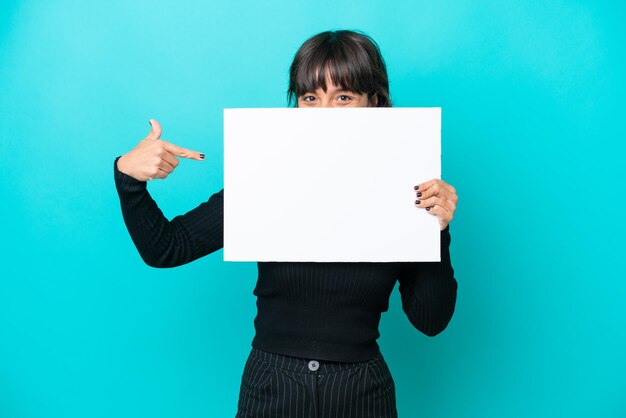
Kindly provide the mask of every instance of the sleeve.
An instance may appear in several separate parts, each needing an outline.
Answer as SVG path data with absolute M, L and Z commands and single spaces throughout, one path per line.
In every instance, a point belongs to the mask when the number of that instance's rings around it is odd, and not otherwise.
M 148 192 L 146 182 L 138 180 L 119 171 L 117 167 L 118 156 L 114 162 L 114 176 L 124 221 L 131 237 L 143 261 L 150 266 L 163 268 L 183 265 L 223 248 L 223 189 L 210 196 L 208 200 L 185 214 L 176 216 L 169 222 Z
M 441 262 L 411 262 L 401 263 L 399 278 L 399 290 L 401 297 L 403 310 L 414 327 L 428 336 L 435 336 L 446 328 L 453 315 L 455 309 L 458 286 L 451 263 L 449 249 L 451 239 L 448 225 L 441 233 Z

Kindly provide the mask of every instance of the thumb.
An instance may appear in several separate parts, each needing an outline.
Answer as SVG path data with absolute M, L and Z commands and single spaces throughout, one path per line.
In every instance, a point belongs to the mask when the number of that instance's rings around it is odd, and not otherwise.
M 146 139 L 156 140 L 160 138 L 162 131 L 161 127 L 158 121 L 154 119 L 150 119 L 149 122 L 152 128 Z

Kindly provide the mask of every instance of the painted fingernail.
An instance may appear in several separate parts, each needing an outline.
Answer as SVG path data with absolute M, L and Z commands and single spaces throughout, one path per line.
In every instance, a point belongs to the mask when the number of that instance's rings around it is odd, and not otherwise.
M 414 190 L 418 190 L 419 188 L 419 186 L 415 186 L 414 189 Z
M 428 207 L 426 209 L 427 211 L 431 211 L 429 210 L 432 208 Z
M 202 153 L 199 155 L 201 159 L 204 159 L 205 158 L 205 154 Z
M 415 202 L 416 204 L 420 204 L 422 202 L 420 200 L 416 200 Z
M 421 197 L 422 195 L 421 191 L 420 193 L 419 191 L 416 195 L 416 197 Z

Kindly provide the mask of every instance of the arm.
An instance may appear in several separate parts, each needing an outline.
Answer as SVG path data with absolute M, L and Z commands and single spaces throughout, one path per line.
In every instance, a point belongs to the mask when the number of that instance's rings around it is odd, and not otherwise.
M 169 222 L 148 192 L 146 181 L 140 181 L 118 170 L 117 163 L 120 157 L 116 157 L 114 164 L 114 175 L 116 188 L 119 196 L 123 218 L 132 239 L 140 255 L 146 264 L 153 267 L 173 267 L 185 264 L 218 250 L 223 247 L 223 190 L 213 194 L 208 200 L 186 214 L 177 216 Z
M 457 293 L 457 283 L 451 263 L 449 249 L 451 239 L 448 226 L 441 233 L 441 262 L 412 262 L 402 263 L 399 278 L 399 289 L 401 296 L 403 310 L 414 327 L 428 336 L 435 336 L 446 328 L 454 312 Z

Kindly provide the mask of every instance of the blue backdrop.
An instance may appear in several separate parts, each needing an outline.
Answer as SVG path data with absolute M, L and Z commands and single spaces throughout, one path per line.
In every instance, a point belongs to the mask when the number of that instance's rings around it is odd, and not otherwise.
M 443 179 L 457 187 L 460 203 L 451 227 L 453 264 L 459 284 L 457 310 L 447 330 L 433 339 L 417 332 L 402 313 L 397 286 L 381 325 L 380 345 L 396 381 L 399 417 L 626 417 L 626 323 L 623 208 L 624 154 L 625 9 L 620 2 L 576 1 L 533 2 L 445 1 L 192 2 L 106 1 L 3 1 L 0 6 L 0 212 L 2 220 L 0 286 L 0 416 L 15 418 L 45 417 L 234 417 L 241 374 L 254 332 L 256 263 L 223 263 L 221 251 L 176 269 L 154 269 L 143 264 L 124 226 L 113 180 L 113 159 L 133 148 L 149 131 L 148 118 L 160 120 L 164 139 L 207 154 L 206 161 L 183 161 L 170 179 L 151 182 L 148 189 L 169 219 L 190 210 L 223 186 L 223 107 L 285 107 L 288 67 L 299 45 L 308 37 L 326 29 L 361 29 L 377 40 L 388 64 L 392 97 L 396 106 L 442 106 Z

